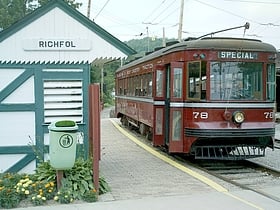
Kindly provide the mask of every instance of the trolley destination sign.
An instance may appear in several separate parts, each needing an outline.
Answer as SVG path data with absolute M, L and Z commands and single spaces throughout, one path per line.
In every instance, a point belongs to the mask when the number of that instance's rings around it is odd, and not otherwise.
M 258 59 L 258 53 L 254 52 L 237 51 L 222 51 L 218 52 L 218 57 L 222 59 L 239 59 L 254 60 Z

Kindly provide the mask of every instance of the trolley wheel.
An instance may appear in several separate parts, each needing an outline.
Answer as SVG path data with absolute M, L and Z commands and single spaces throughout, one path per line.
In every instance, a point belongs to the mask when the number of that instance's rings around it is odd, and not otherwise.
M 141 135 L 146 135 L 147 133 L 148 128 L 145 124 L 141 123 L 140 122 L 139 131 Z
M 122 125 L 127 127 L 128 125 L 129 124 L 127 119 L 126 116 L 122 116 L 120 122 L 121 120 L 121 123 Z

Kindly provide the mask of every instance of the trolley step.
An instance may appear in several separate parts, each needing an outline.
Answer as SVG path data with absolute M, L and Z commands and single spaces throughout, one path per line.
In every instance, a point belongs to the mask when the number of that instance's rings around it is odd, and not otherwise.
M 265 148 L 258 145 L 228 145 L 224 146 L 218 145 L 211 145 L 205 146 L 196 146 L 195 149 L 195 159 L 204 159 L 235 160 L 241 160 L 251 158 L 260 157 L 264 157 L 265 155 Z

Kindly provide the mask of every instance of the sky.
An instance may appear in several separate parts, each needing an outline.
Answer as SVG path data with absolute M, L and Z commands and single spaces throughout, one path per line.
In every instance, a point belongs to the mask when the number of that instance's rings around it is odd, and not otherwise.
M 257 39 L 274 45 L 276 49 L 280 50 L 280 0 L 184 0 L 182 28 L 182 38 L 197 37 L 213 32 L 221 30 L 245 25 L 246 21 L 250 23 L 250 27 L 247 31 L 242 28 L 220 33 L 214 36 L 225 36 Z M 164 33 L 166 38 L 178 38 L 180 11 L 182 0 L 91 0 L 90 19 L 96 22 L 100 26 L 121 41 L 125 41 L 147 37 L 154 38 L 162 38 Z M 88 5 L 88 0 L 76 0 L 84 5 L 78 10 L 87 17 Z

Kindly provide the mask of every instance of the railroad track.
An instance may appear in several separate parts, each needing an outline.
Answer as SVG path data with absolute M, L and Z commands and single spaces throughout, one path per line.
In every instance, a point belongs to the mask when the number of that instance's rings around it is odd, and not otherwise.
M 189 158 L 176 157 L 181 161 L 186 162 L 186 164 L 190 165 L 211 175 L 226 182 L 243 189 L 253 191 L 275 201 L 280 202 L 280 198 L 265 190 L 267 188 L 280 185 L 280 172 L 254 163 L 246 160 L 238 161 L 227 161 L 205 160 L 189 160 Z
M 275 146 L 274 144 L 275 149 L 280 149 L 280 139 L 275 139 Z

